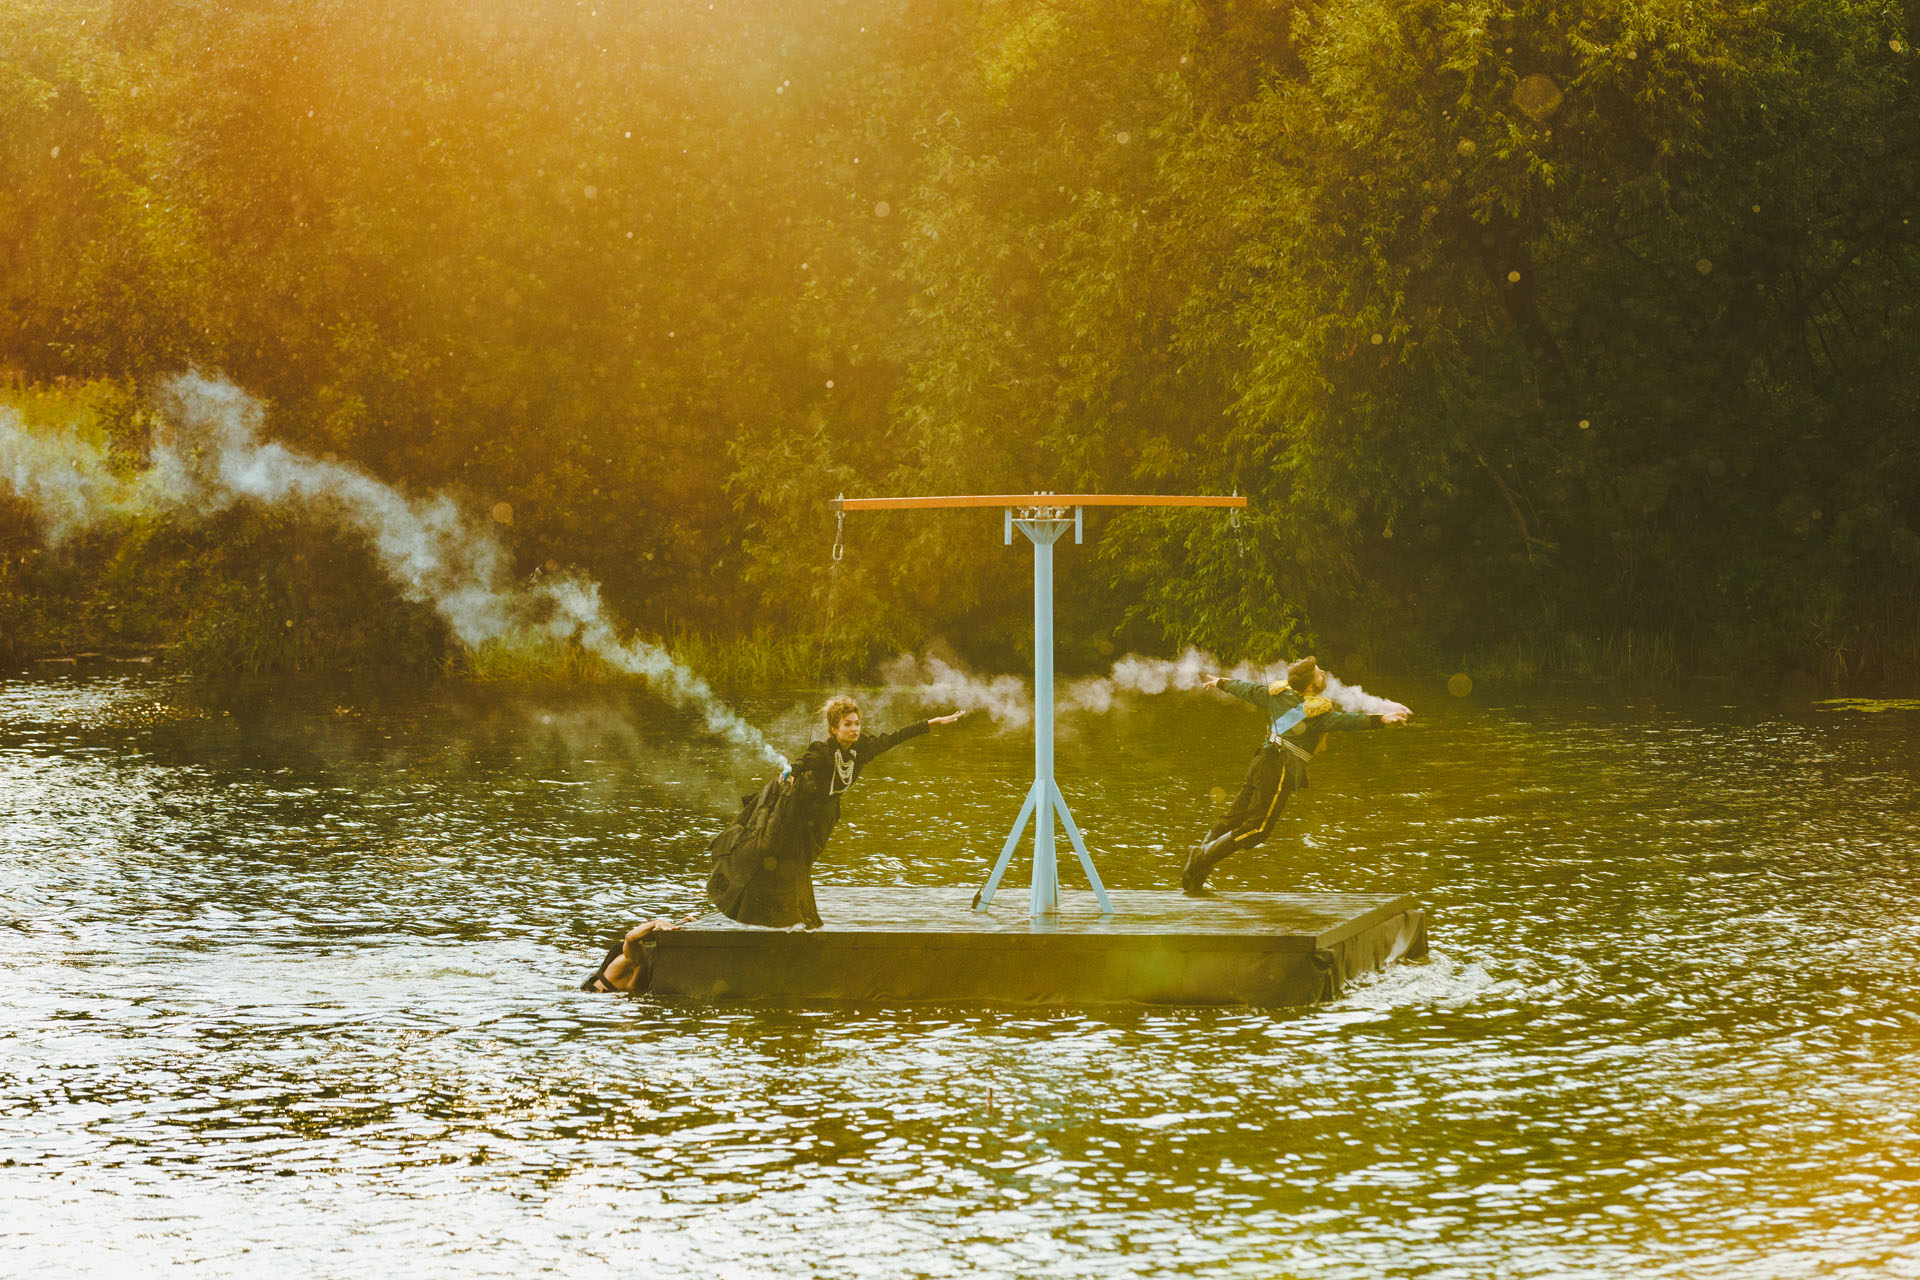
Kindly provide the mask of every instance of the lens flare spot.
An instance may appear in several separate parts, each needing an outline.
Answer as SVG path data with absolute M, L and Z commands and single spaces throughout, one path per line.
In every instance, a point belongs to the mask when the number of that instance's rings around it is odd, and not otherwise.
M 1526 114 L 1536 120 L 1543 120 L 1553 114 L 1562 103 L 1564 95 L 1555 81 L 1546 75 L 1536 73 L 1521 80 L 1515 88 L 1513 94 L 1514 103 Z
M 1447 684 L 1448 692 L 1453 696 L 1463 698 L 1471 693 L 1473 686 L 1473 682 L 1470 676 L 1462 671 L 1449 677 Z

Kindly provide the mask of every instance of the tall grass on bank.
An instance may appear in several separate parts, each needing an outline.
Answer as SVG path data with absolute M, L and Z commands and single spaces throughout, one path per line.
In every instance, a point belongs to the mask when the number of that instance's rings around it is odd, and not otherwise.
M 1623 630 L 1592 637 L 1568 633 L 1555 637 L 1515 637 L 1492 649 L 1468 656 L 1463 668 L 1477 681 L 1524 685 L 1546 680 L 1574 678 L 1668 678 L 1683 673 L 1679 645 L 1673 633 Z
M 1656 680 L 1683 677 L 1744 677 L 1787 671 L 1827 689 L 1856 685 L 1905 688 L 1920 684 L 1920 616 L 1897 604 L 1866 624 L 1840 632 L 1820 633 L 1793 649 L 1777 649 L 1770 658 L 1741 653 L 1728 647 L 1706 648 L 1678 633 L 1622 630 L 1595 636 L 1515 637 L 1494 648 L 1469 653 L 1460 666 L 1477 681 L 1521 685 L 1564 679 L 1633 679 Z
M 823 675 L 816 636 L 801 635 L 708 636 L 682 631 L 655 641 L 683 665 L 714 683 L 731 686 L 762 684 L 811 684 Z M 487 682 L 518 683 L 617 683 L 641 680 L 570 641 L 539 635 L 525 635 L 488 642 L 452 657 L 446 666 L 450 674 Z

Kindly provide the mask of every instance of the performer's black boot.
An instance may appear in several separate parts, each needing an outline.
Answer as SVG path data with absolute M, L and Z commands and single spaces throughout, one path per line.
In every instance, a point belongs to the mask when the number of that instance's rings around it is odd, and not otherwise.
M 1183 892 L 1189 895 L 1194 895 L 1200 892 L 1204 886 L 1205 870 L 1199 870 L 1196 879 L 1196 870 L 1204 853 L 1205 842 L 1193 844 L 1188 850 L 1181 874 Z
M 1183 891 L 1190 896 L 1201 896 L 1207 892 L 1205 882 L 1210 870 L 1233 851 L 1233 836 L 1231 832 L 1195 845 L 1190 849 L 1182 874 Z

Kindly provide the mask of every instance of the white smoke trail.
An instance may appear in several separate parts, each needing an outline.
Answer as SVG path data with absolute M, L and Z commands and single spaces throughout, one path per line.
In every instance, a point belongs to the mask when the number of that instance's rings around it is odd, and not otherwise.
M 1107 711 L 1121 694 L 1151 694 L 1199 689 L 1204 678 L 1214 675 L 1266 683 L 1285 678 L 1285 662 L 1272 672 L 1247 662 L 1231 667 L 1206 652 L 1191 647 L 1176 659 L 1158 659 L 1129 654 L 1116 662 L 1106 676 L 1070 681 L 1059 697 L 1062 708 L 1098 712 Z M 1377 714 L 1406 709 L 1401 704 L 1371 695 L 1357 685 L 1347 685 L 1328 672 L 1325 694 L 1341 710 Z
M 1066 680 L 1056 687 L 1056 707 L 1063 713 L 1105 714 L 1124 696 L 1198 690 L 1207 676 L 1220 675 L 1265 683 L 1284 678 L 1284 662 L 1275 672 L 1249 663 L 1230 665 L 1197 648 L 1189 648 L 1177 658 L 1161 659 L 1129 654 L 1116 661 L 1106 675 Z M 1004 729 L 1021 729 L 1033 723 L 1033 699 L 1029 680 L 1008 675 L 980 676 L 940 657 L 901 655 L 881 668 L 882 680 L 889 686 L 946 707 L 984 711 Z M 1371 695 L 1358 685 L 1348 685 L 1329 673 L 1325 695 L 1342 710 L 1376 714 L 1405 709 L 1398 703 Z
M 446 494 L 416 500 L 350 466 L 312 458 L 259 438 L 265 415 L 259 403 L 227 382 L 184 374 L 166 385 L 173 430 L 152 443 L 150 466 L 129 476 L 115 473 L 100 445 L 70 433 L 29 432 L 11 412 L 0 410 L 0 479 L 40 511 L 53 542 L 107 518 L 185 510 L 209 513 L 243 501 L 304 504 L 364 534 L 385 570 L 407 599 L 430 604 L 468 647 L 541 629 L 557 639 L 577 643 L 618 669 L 645 678 L 665 699 L 702 716 L 710 731 L 784 768 L 786 760 L 756 728 L 724 704 L 705 681 L 659 647 L 637 639 L 622 640 L 604 612 L 597 583 L 572 577 L 547 579 L 525 589 L 512 583 L 510 558 L 489 529 L 468 519 Z M 1034 718 L 1029 681 L 1012 675 L 980 676 L 935 655 L 903 655 L 882 667 L 882 706 L 901 693 L 944 708 L 983 711 L 1005 729 L 1025 728 Z M 1125 655 L 1103 676 L 1064 681 L 1056 693 L 1063 712 L 1106 713 L 1122 695 L 1195 690 L 1208 674 L 1270 680 L 1264 670 L 1244 663 L 1233 668 L 1192 647 L 1174 660 Z M 1343 709 L 1377 714 L 1401 707 L 1329 676 L 1327 695 Z
M 879 676 L 889 691 L 902 692 L 911 691 L 915 696 L 948 709 L 984 712 L 1004 728 L 1020 728 L 1032 723 L 1033 705 L 1027 681 L 1011 675 L 982 677 L 933 655 L 902 655 L 882 665 Z M 888 699 L 876 702 L 876 709 L 884 715 Z
M 546 629 L 556 637 L 573 640 L 621 670 L 645 678 L 651 688 L 679 706 L 701 713 L 710 732 L 759 752 L 765 759 L 783 769 L 789 761 L 769 744 L 759 730 L 739 716 L 716 695 L 706 681 L 658 647 L 637 639 L 621 640 L 602 611 L 599 584 L 584 579 L 566 578 L 544 584 L 539 590 L 555 607 Z
M 558 639 L 574 641 L 619 669 L 643 677 L 664 699 L 702 716 L 709 730 L 784 769 L 786 760 L 757 729 L 724 704 L 707 683 L 661 648 L 638 639 L 622 640 L 604 613 L 597 584 L 573 578 L 547 579 L 525 589 L 513 583 L 509 556 L 488 528 L 467 518 L 446 494 L 416 500 L 348 465 L 315 459 L 258 438 L 265 414 L 258 402 L 227 382 L 183 374 L 165 386 L 172 430 L 153 442 L 150 467 L 127 477 L 113 472 L 101 447 L 77 436 L 28 432 L 15 414 L 0 415 L 0 479 L 41 513 L 52 541 L 114 516 L 190 510 L 204 515 L 245 501 L 306 506 L 364 535 L 382 567 L 407 599 L 428 604 L 446 621 L 456 638 L 469 647 L 541 629 Z
M 1129 654 L 1116 661 L 1106 676 L 1081 678 L 1067 682 L 1058 699 L 1063 709 L 1102 713 L 1108 711 L 1122 694 L 1157 694 L 1198 689 L 1204 677 L 1217 674 L 1249 679 L 1259 678 L 1258 670 L 1246 665 L 1230 668 L 1211 655 L 1191 646 L 1176 659 L 1158 659 Z
M 36 510 L 44 522 L 46 540 L 53 546 L 99 521 L 147 513 L 179 505 L 186 500 L 187 484 L 176 465 L 161 465 L 130 479 L 113 471 L 105 447 L 74 432 L 29 431 L 15 411 L 0 407 L 0 487 L 10 488 Z
M 1404 704 L 1369 694 L 1358 685 L 1347 685 L 1328 672 L 1325 694 L 1335 705 L 1343 710 L 1368 714 L 1385 714 L 1410 711 Z

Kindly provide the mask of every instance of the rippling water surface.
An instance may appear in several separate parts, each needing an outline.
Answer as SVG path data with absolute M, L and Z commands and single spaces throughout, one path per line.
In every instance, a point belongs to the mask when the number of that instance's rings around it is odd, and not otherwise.
M 1297 1011 L 668 1007 L 574 990 L 610 938 L 636 918 L 699 906 L 700 850 L 756 767 L 634 692 L 376 691 L 342 685 L 218 692 L 142 677 L 0 682 L 0 1273 L 375 1276 L 574 1274 L 603 1262 L 671 1276 L 1242 1275 L 1253 1277 L 1920 1276 L 1920 713 L 1555 693 L 1514 701 L 1381 686 L 1417 706 L 1412 728 L 1336 739 L 1274 845 L 1223 867 L 1221 888 L 1414 892 L 1431 912 L 1432 959 L 1399 966 L 1327 1006 Z M 1183 693 L 1063 723 L 1059 774 L 1112 886 L 1163 887 L 1260 735 L 1255 713 L 1217 696 Z M 970 720 L 890 755 L 851 798 L 822 880 L 913 885 L 978 883 L 1030 779 L 1030 740 Z M 742 701 L 797 750 L 810 690 Z

